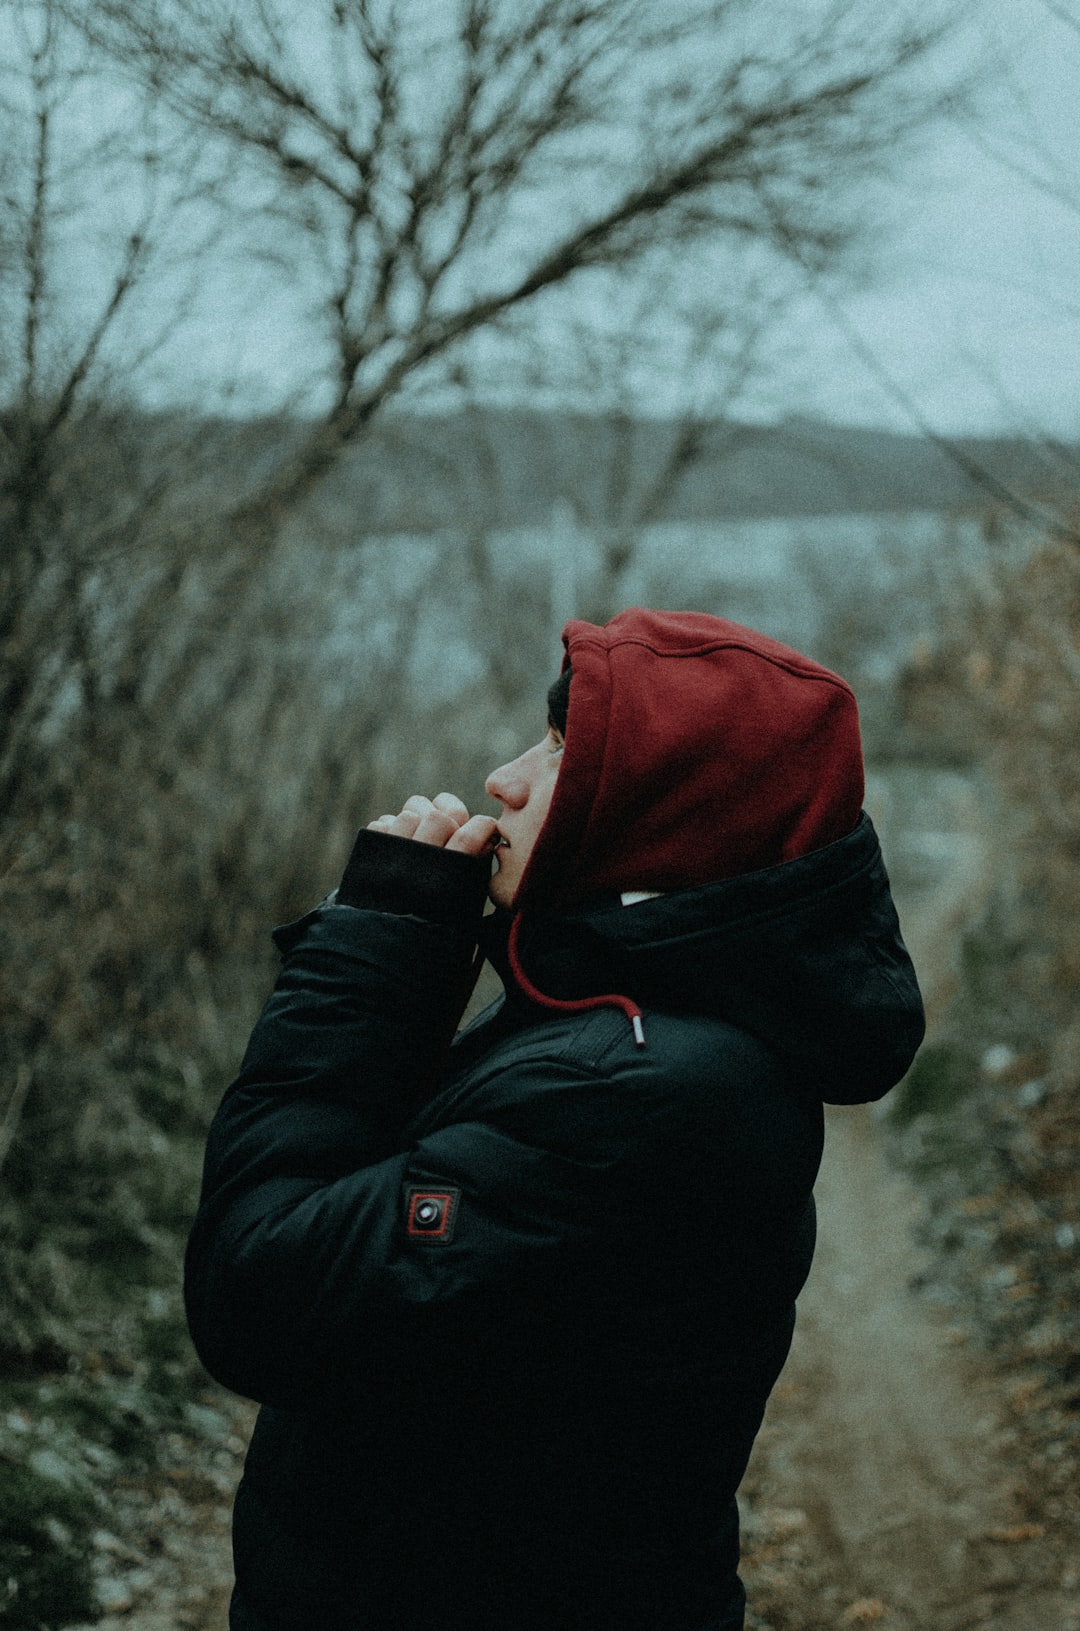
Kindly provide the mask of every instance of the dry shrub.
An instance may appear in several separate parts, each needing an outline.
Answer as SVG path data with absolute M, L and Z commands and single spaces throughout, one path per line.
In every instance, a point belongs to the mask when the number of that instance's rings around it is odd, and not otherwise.
M 336 884 L 357 827 L 416 791 L 480 794 L 484 772 L 541 730 L 550 643 L 543 605 L 517 583 L 521 638 L 507 628 L 510 600 L 461 556 L 443 559 L 432 545 L 408 570 L 374 545 L 292 538 L 257 561 L 161 531 L 108 572 L 97 561 L 76 607 L 55 606 L 49 650 L 51 700 L 20 740 L 18 785 L 0 821 L 0 908 L 6 931 L 0 950 L 0 1159 L 6 1244 L 0 1248 L 0 1354 L 31 1365 L 108 1343 L 94 1322 L 116 1323 L 116 1305 L 93 1312 L 88 1264 L 125 1261 L 111 1290 L 176 1280 L 184 1227 L 194 1207 L 202 1136 L 276 966 L 268 927 L 304 910 Z M 458 678 L 441 672 L 452 635 L 458 646 Z M 80 618 L 77 642 L 61 619 Z
M 1035 1029 L 1045 1041 L 1070 1017 L 1080 971 L 1080 644 L 1080 553 L 1065 544 L 1049 544 L 1021 560 L 1005 559 L 954 610 L 944 638 L 917 651 L 903 684 L 905 714 L 916 738 L 939 752 L 980 763 L 995 794 L 997 888 L 993 911 L 998 933 L 1009 946 L 1010 984 L 1029 1012 Z
M 918 741 L 981 764 L 994 797 L 995 881 L 986 915 L 968 931 L 962 950 L 963 982 L 956 1002 L 900 1094 L 898 1142 L 901 1154 L 922 1178 L 930 1205 L 925 1239 L 933 1249 L 932 1290 L 995 1356 L 1006 1380 L 1006 1415 L 1026 1473 L 1018 1492 L 1033 1520 L 1050 1524 L 1064 1557 L 1080 1545 L 1080 1254 L 1080 1032 L 1075 1011 L 1080 955 L 1080 554 L 1065 545 L 1046 545 L 1024 559 L 1002 562 L 936 646 L 921 650 L 903 685 L 907 717 Z

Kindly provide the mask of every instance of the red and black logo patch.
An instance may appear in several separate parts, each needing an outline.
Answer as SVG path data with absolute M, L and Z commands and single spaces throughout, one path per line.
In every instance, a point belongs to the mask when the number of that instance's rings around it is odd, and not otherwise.
M 433 1245 L 448 1244 L 452 1237 L 461 1190 L 453 1187 L 427 1188 L 408 1186 L 404 1189 L 406 1232 L 410 1239 Z

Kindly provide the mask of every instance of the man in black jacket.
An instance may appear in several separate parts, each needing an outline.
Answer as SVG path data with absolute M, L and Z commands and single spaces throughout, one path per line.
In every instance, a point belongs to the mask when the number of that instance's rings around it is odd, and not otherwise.
M 812 1190 L 822 1147 L 822 1103 L 877 1098 L 904 1073 L 922 1036 L 922 1008 L 871 823 L 861 812 L 862 771 L 854 697 L 838 677 L 766 637 L 711 616 L 630 611 L 603 628 L 572 621 L 546 736 L 487 782 L 501 816 L 472 816 L 455 797 L 415 798 L 361 832 L 337 893 L 277 936 L 284 967 L 212 1129 L 186 1281 L 190 1326 L 206 1366 L 228 1386 L 263 1402 L 235 1507 L 233 1631 L 733 1631 L 744 1625 L 735 1496 L 769 1392 L 785 1359 L 814 1241 Z M 503 977 L 505 998 L 455 1037 L 480 947 Z

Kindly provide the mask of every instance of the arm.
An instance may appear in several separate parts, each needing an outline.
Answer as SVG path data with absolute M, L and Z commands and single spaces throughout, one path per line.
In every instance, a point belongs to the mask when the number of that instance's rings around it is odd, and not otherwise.
M 361 1367 L 369 1355 L 405 1344 L 417 1323 L 445 1317 L 473 1290 L 528 1281 L 610 1213 L 604 1198 L 611 1166 L 612 1112 L 607 1082 L 571 1059 L 524 1059 L 500 1079 L 499 1110 L 462 1106 L 449 1124 L 413 1114 L 440 1072 L 465 994 L 490 862 L 361 832 L 341 892 L 359 904 L 327 903 L 276 936 L 285 956 L 282 972 L 210 1132 L 201 1202 L 187 1256 L 186 1297 L 195 1344 L 211 1372 L 238 1392 L 283 1405 L 304 1400 Z M 455 1191 L 454 1230 L 447 1241 L 409 1235 L 406 1210 L 411 1190 Z M 624 1036 L 622 1016 L 599 1015 L 592 1026 Z
M 228 1382 L 237 1368 L 227 1353 L 230 1325 L 243 1322 L 258 1294 L 251 1269 L 265 1263 L 264 1246 L 275 1237 L 282 1260 L 293 1262 L 305 1234 L 311 1262 L 295 1261 L 296 1287 L 281 1286 L 276 1308 L 287 1322 L 306 1289 L 324 1279 L 327 1295 L 335 1295 L 335 1275 L 322 1272 L 330 1228 L 370 1233 L 369 1206 L 392 1192 L 405 1127 L 441 1066 L 471 986 L 473 959 L 491 865 L 487 849 L 452 851 L 433 841 L 411 842 L 421 817 L 409 821 L 405 809 L 395 835 L 387 820 L 359 834 L 337 894 L 274 936 L 284 962 L 274 990 L 253 1032 L 237 1078 L 228 1091 L 210 1130 L 200 1205 L 187 1252 L 185 1289 L 193 1337 L 208 1366 Z M 262 1337 L 267 1375 L 274 1375 L 284 1333 L 275 1334 L 272 1318 Z

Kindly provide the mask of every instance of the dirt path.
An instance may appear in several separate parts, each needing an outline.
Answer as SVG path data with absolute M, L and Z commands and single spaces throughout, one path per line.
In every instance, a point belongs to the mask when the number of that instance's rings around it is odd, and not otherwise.
M 819 1187 L 820 1243 L 811 1281 L 803 1296 L 793 1354 L 772 1400 L 744 1487 L 745 1575 L 752 1605 L 747 1631 L 846 1631 L 849 1626 L 880 1625 L 880 1631 L 1080 1631 L 1080 1588 L 1062 1585 L 1063 1560 L 1051 1534 L 1031 1525 L 1022 1472 L 1002 1421 L 1002 1399 L 945 1320 L 910 1284 L 922 1265 L 911 1232 L 921 1204 L 917 1192 L 884 1162 L 880 1132 L 869 1110 L 830 1113 L 827 1152 Z M 95 1631 L 225 1631 L 230 1571 L 227 1492 L 239 1464 L 223 1451 L 151 1494 L 140 1527 L 159 1544 L 155 1557 L 141 1557 L 126 1600 Z
M 800 1303 L 800 1321 L 791 1359 L 771 1404 L 746 1484 L 750 1505 L 747 1581 L 761 1624 L 785 1631 L 830 1631 L 848 1625 L 880 1623 L 885 1631 L 1071 1631 L 1080 1626 L 1080 1592 L 1060 1587 L 1063 1565 L 1050 1537 L 1026 1519 L 996 1387 L 965 1354 L 954 1332 L 909 1285 L 921 1265 L 910 1232 L 920 1204 L 914 1189 L 884 1165 L 880 1137 L 868 1110 L 836 1111 L 830 1117 L 828 1151 L 819 1189 L 821 1243 L 810 1284 Z
M 888 866 L 907 944 L 918 971 L 931 1028 L 954 994 L 958 975 L 957 946 L 965 925 L 976 917 L 990 887 L 992 838 L 987 826 L 987 802 L 975 779 L 956 771 L 919 765 L 896 765 L 868 774 L 866 806 L 876 825 Z
M 1079 1631 L 1080 1604 L 1075 1568 L 1063 1560 L 1047 1525 L 1031 1522 L 1031 1491 L 1008 1425 L 1002 1387 L 926 1297 L 911 1289 L 923 1266 L 914 1238 L 922 1203 L 916 1188 L 886 1164 L 880 1126 L 868 1108 L 830 1112 L 826 1156 L 818 1186 L 819 1246 L 811 1280 L 802 1298 L 792 1355 L 771 1403 L 747 1478 L 746 1573 L 755 1631 L 839 1631 L 846 1626 L 880 1624 L 883 1631 Z M 905 929 L 932 1016 L 947 1002 L 955 972 L 956 932 L 978 907 L 988 872 L 977 790 L 955 774 L 919 771 L 871 789 Z

